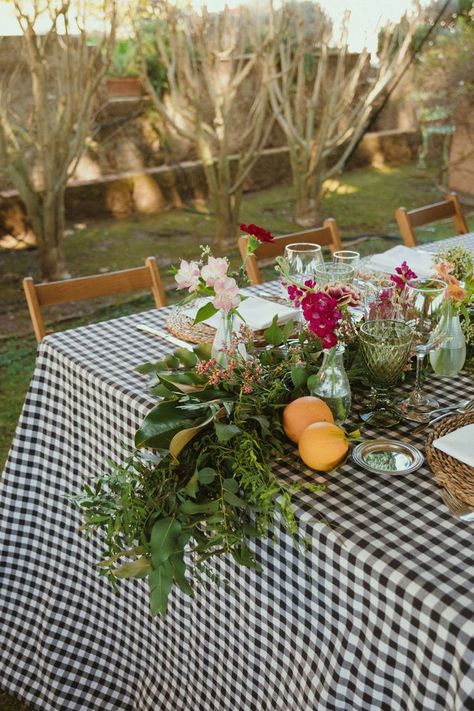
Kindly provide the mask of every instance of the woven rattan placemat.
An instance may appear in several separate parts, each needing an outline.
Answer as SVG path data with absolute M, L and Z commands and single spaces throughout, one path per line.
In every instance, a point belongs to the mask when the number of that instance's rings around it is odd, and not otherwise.
M 433 472 L 438 483 L 450 491 L 458 498 L 470 505 L 474 505 L 474 468 L 439 450 L 433 446 L 433 441 L 463 426 L 474 423 L 474 413 L 466 413 L 466 414 L 447 417 L 434 427 L 427 439 L 425 447 L 426 460 Z

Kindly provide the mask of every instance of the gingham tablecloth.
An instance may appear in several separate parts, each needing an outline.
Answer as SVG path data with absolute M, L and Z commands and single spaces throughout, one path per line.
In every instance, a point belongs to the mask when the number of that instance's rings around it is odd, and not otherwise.
M 169 343 L 136 330 L 137 322 L 163 327 L 166 308 L 48 336 L 40 346 L 36 368 L 8 460 L 1 490 L 0 555 L 0 685 L 42 711 L 78 710 L 179 711 L 451 711 L 471 708 L 474 700 L 473 657 L 473 568 L 472 525 L 455 520 L 447 511 L 427 466 L 407 476 L 373 475 L 348 462 L 335 473 L 322 477 L 302 467 L 294 456 L 277 469 L 278 476 L 327 482 L 326 492 L 298 494 L 298 516 L 311 548 L 301 551 L 281 532 L 275 541 L 257 542 L 255 551 L 264 568 L 261 575 L 241 568 L 226 558 L 215 566 L 220 575 L 230 581 L 231 591 L 213 584 L 198 589 L 194 600 L 175 590 L 166 620 L 150 618 L 144 581 L 125 582 L 116 595 L 95 570 L 102 551 L 100 539 L 85 540 L 79 531 L 80 514 L 69 498 L 79 493 L 83 480 L 105 470 L 107 457 L 120 462 L 132 445 L 134 432 L 152 404 L 144 378 L 134 372 L 134 366 L 170 351 Z M 465 374 L 450 380 L 431 378 L 427 387 L 445 403 L 454 403 L 473 393 L 474 381 Z M 366 429 L 365 434 L 401 438 L 422 447 L 424 436 L 412 437 L 408 423 L 392 432 Z

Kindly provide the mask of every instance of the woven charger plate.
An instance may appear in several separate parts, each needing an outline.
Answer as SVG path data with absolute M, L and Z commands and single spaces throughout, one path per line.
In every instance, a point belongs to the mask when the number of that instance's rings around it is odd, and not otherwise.
M 466 425 L 474 423 L 474 413 L 467 413 L 462 415 L 447 417 L 436 426 L 428 437 L 425 447 L 426 460 L 433 472 L 438 483 L 464 502 L 474 507 L 474 468 L 437 449 L 432 444 L 434 440 Z
M 207 343 L 212 343 L 215 335 L 215 329 L 207 324 L 203 323 L 194 324 L 193 318 L 187 315 L 184 309 L 178 307 L 171 312 L 166 322 L 166 327 L 171 334 L 183 340 L 194 344 Z M 257 345 L 264 342 L 263 335 L 263 331 L 254 331 L 254 340 Z M 284 299 L 277 297 L 265 295 L 264 299 L 277 303 L 286 303 Z

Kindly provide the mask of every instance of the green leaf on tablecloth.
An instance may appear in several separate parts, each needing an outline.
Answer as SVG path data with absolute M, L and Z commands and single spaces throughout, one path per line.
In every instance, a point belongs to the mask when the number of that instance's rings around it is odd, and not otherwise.
M 168 399 L 172 397 L 173 392 L 166 387 L 163 383 L 160 383 L 150 388 L 151 393 L 156 396 L 164 399 Z
M 200 414 L 203 421 L 208 413 L 208 406 L 203 404 L 202 409 L 198 411 L 194 411 L 192 415 L 186 416 L 178 401 L 163 401 L 150 410 L 139 429 L 135 435 L 135 447 L 142 447 L 146 446 L 152 448 L 167 449 L 175 434 L 182 430 L 196 425 L 196 419 Z
M 182 531 L 182 524 L 175 518 L 168 517 L 166 518 L 158 519 L 153 526 L 150 539 L 151 559 L 153 567 L 155 570 L 173 554 L 179 550 L 179 537 Z
M 214 412 L 209 417 L 199 424 L 193 427 L 184 429 L 175 434 L 172 439 L 169 446 L 169 450 L 174 459 L 178 460 L 178 456 L 184 447 L 188 444 L 190 440 L 200 432 L 203 428 L 207 427 L 214 418 Z
M 167 613 L 168 599 L 173 583 L 173 569 L 171 564 L 168 560 L 161 565 L 148 576 L 150 592 L 150 605 L 151 613 L 154 617 L 158 614 L 163 616 Z
M 284 335 L 282 330 L 278 326 L 278 317 L 279 316 L 275 315 L 272 320 L 271 326 L 264 331 L 264 335 L 265 341 L 269 344 L 276 346 L 280 346 L 284 341 Z
M 192 498 L 196 497 L 199 487 L 198 473 L 199 472 L 195 471 L 192 476 L 189 480 L 184 488 L 185 493 Z
M 113 571 L 113 576 L 120 578 L 144 578 L 151 572 L 151 565 L 149 560 L 145 558 L 140 558 L 134 561 L 125 563 Z
M 192 587 L 185 576 L 186 568 L 183 552 L 179 552 L 172 555 L 169 560 L 172 570 L 174 579 L 181 590 L 186 594 L 194 597 L 194 591 Z
M 248 547 L 244 542 L 239 547 L 232 550 L 232 555 L 238 564 L 260 571 L 262 570 L 261 565 L 256 562 L 251 553 Z

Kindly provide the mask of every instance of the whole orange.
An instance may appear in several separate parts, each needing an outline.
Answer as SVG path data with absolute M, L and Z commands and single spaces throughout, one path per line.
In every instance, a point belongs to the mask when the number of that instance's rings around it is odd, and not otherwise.
M 283 428 L 289 439 L 297 444 L 301 435 L 308 425 L 317 422 L 334 422 L 334 418 L 330 409 L 326 403 L 320 398 L 312 396 L 303 396 L 289 403 L 283 410 Z
M 324 422 L 318 422 L 310 425 L 304 430 L 300 437 L 298 446 L 300 456 L 304 463 L 313 469 L 321 471 L 330 471 L 343 461 L 348 452 L 349 446 L 345 432 L 335 424 Z

